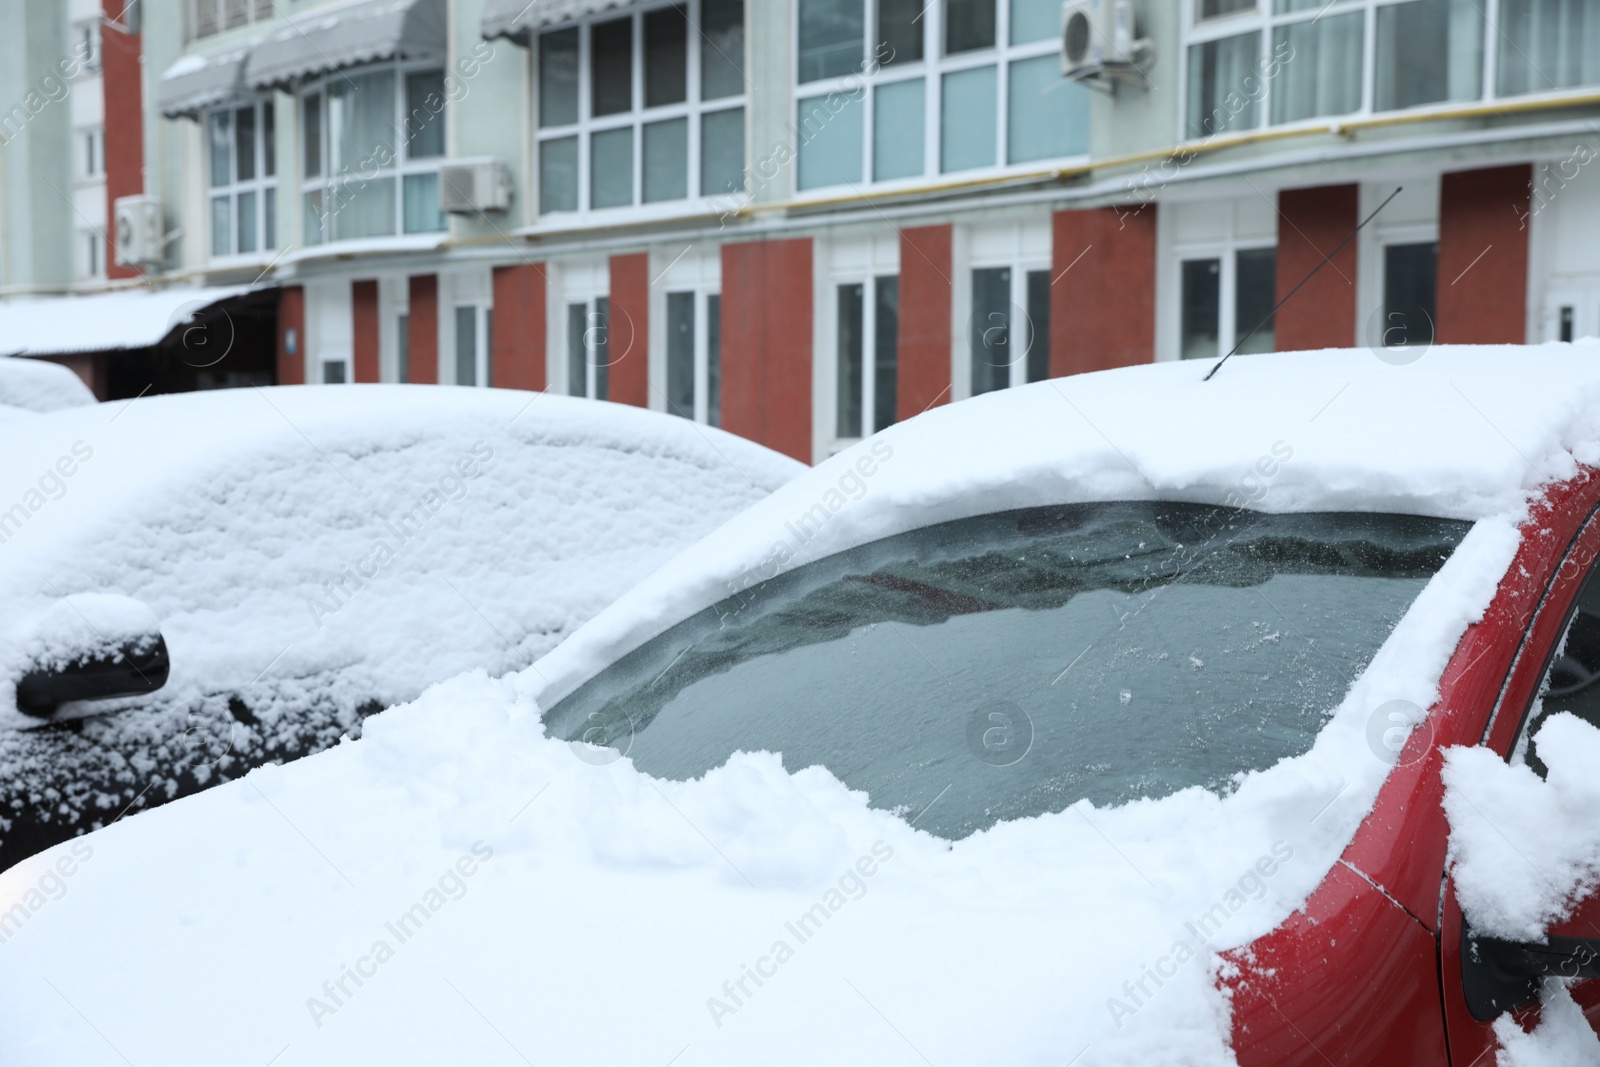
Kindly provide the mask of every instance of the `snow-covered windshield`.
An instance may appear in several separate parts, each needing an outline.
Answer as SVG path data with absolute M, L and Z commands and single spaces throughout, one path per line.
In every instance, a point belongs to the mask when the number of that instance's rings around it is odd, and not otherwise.
M 626 752 L 645 773 L 678 779 L 697 777 L 739 751 L 777 751 L 791 771 L 819 763 L 881 808 L 906 812 L 924 830 L 957 839 L 1005 820 L 1062 810 L 1084 798 L 1102 807 L 1197 786 L 1224 793 L 1235 776 L 1307 751 L 1346 691 L 1471 526 L 1463 521 L 1368 513 L 1267 514 L 1190 504 L 1121 502 L 1027 509 L 940 524 L 846 551 L 742 590 L 679 624 L 615 662 L 548 712 L 550 734 Z

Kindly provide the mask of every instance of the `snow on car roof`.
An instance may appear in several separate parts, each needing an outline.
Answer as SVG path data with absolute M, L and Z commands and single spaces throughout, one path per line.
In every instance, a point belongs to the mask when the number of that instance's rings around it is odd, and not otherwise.
M 47 361 L 13 357 L 0 357 L 0 405 L 32 412 L 44 412 L 96 403 L 94 395 L 77 375 L 66 367 Z
M 74 593 L 117 593 L 144 600 L 161 617 L 174 665 L 166 696 L 249 686 L 264 676 L 295 678 L 335 669 L 350 701 L 409 699 L 424 685 L 478 665 L 499 671 L 523 667 L 662 560 L 804 468 L 741 438 L 665 415 L 552 395 L 418 386 L 353 386 L 233 390 L 146 398 L 62 411 L 30 420 L 9 435 L 0 489 L 0 686 L 7 689 L 38 652 L 35 621 L 49 604 Z
M 592 673 L 669 625 L 767 577 L 855 545 L 935 523 L 1016 508 L 1086 501 L 1156 499 L 1245 506 L 1276 512 L 1322 510 L 1382 511 L 1470 519 L 1516 511 L 1534 486 L 1574 475 L 1576 461 L 1600 463 L 1600 342 L 1538 346 L 1436 346 L 1410 364 L 1387 363 L 1366 349 L 1235 357 L 1208 383 L 1209 362 L 1169 362 L 1068 377 L 997 392 L 931 410 L 835 456 L 764 500 L 619 599 L 541 664 L 541 703 L 557 701 Z
M 1526 489 L 1586 456 L 1591 433 L 1580 408 L 1598 384 L 1577 350 L 1498 353 L 1434 349 L 1419 367 L 1367 369 L 1368 353 L 1240 359 L 1206 387 L 1193 384 L 1204 368 L 1183 363 L 1048 383 L 926 414 L 826 463 L 682 556 L 554 654 L 505 679 L 466 674 L 368 720 L 363 738 L 130 819 L 0 873 L 0 1057 L 19 1062 L 264 1062 L 289 1047 L 296 1063 L 526 1058 L 562 1063 L 922 1063 L 1232 1064 L 1218 953 L 1261 937 L 1303 904 L 1349 843 L 1390 767 L 1367 739 L 1372 710 L 1398 698 L 1428 707 L 1461 633 L 1484 610 L 1515 551 Z M 786 767 L 779 753 L 740 753 L 694 781 L 655 780 L 605 753 L 545 736 L 540 702 L 607 645 L 665 627 L 764 558 L 814 503 L 848 499 L 794 551 L 796 561 L 928 522 L 1025 504 L 1130 496 L 1223 499 L 1252 470 L 1272 480 L 1262 506 L 1391 508 L 1479 518 L 1335 709 L 1309 752 L 1240 776 L 1225 796 L 1198 788 L 1103 809 L 1086 802 L 946 842 L 914 827 L 915 815 L 876 810 L 822 767 Z M 1474 404 L 1500 428 L 1471 429 Z

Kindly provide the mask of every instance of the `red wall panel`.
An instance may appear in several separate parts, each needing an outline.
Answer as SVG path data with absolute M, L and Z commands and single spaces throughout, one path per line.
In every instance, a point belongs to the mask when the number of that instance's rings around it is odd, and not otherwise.
M 608 336 L 608 357 L 611 362 L 608 373 L 608 400 L 643 407 L 649 407 L 648 351 L 649 347 L 649 258 L 647 253 L 635 253 L 610 257 L 610 284 Z
M 524 263 L 494 268 L 493 273 L 492 349 L 492 382 L 496 387 L 542 391 L 546 383 L 546 271 L 544 263 Z
M 408 281 L 408 340 L 409 382 L 431 384 L 438 382 L 438 286 L 437 275 L 412 275 Z
M 380 381 L 379 346 L 379 315 L 378 284 L 376 280 L 357 280 L 352 283 L 353 352 L 353 380 L 358 383 L 374 383 Z
M 137 277 L 141 272 L 133 268 L 117 266 L 115 262 L 115 200 L 144 192 L 141 40 L 139 35 L 122 33 L 116 26 L 125 17 L 128 0 L 103 0 L 103 11 L 109 22 L 103 23 L 101 53 L 104 103 L 103 144 L 108 221 L 105 252 L 107 276 L 112 279 Z
M 1441 182 L 1437 293 L 1437 340 L 1441 343 L 1524 343 L 1526 339 L 1526 308 L 1529 253 L 1526 219 L 1531 195 L 1532 169 L 1527 164 L 1444 174 Z
M 1281 300 L 1319 266 L 1358 225 L 1359 202 L 1357 185 L 1344 185 L 1282 190 L 1278 197 L 1279 220 L 1276 271 L 1276 299 Z M 1277 351 L 1294 351 L 1351 346 L 1356 343 L 1357 240 L 1351 240 L 1277 312 L 1275 323 Z
M 1052 377 L 1151 362 L 1155 351 L 1156 230 L 1157 206 L 1150 204 L 1137 214 L 1111 207 L 1061 211 L 1053 215 L 1050 370 Z
M 897 420 L 904 420 L 951 399 L 952 355 L 951 327 L 953 286 L 952 225 L 946 224 L 905 229 L 901 231 L 897 365 Z
M 299 286 L 286 286 L 281 291 L 278 307 L 276 374 L 277 385 L 297 385 L 305 383 L 305 306 L 304 289 Z
M 807 463 L 812 461 L 813 245 L 809 237 L 724 245 L 722 249 L 721 420 L 722 427 Z

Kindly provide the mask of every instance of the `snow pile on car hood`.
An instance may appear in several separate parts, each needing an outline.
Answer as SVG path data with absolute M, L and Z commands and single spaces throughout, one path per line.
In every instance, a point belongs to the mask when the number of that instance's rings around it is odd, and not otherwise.
M 73 371 L 56 363 L 19 357 L 0 357 L 0 405 L 35 412 L 44 412 L 95 404 L 95 396 Z
M 497 673 L 524 667 L 671 554 L 805 468 L 746 440 L 670 417 L 611 404 L 508 391 L 405 386 L 236 390 L 148 398 L 58 412 L 31 420 L 8 436 L 0 488 L 0 702 L 9 713 L 14 682 L 36 658 L 51 607 L 71 594 L 118 594 L 142 601 L 158 616 L 171 653 L 172 675 L 161 699 L 176 705 L 207 693 L 238 692 L 246 702 L 277 679 L 318 678 L 321 695 L 347 705 L 410 699 L 427 684 L 477 666 Z
M 0 876 L 0 908 L 23 908 L 0 957 L 0 1049 L 17 1064 L 121 1062 L 198 1063 L 267 1060 L 288 1047 L 298 1063 L 536 1058 L 551 1062 L 1073 1064 L 1230 1063 L 1229 1006 L 1217 983 L 1220 951 L 1246 944 L 1281 923 L 1323 879 L 1365 816 L 1391 764 L 1368 744 L 1370 714 L 1392 699 L 1428 706 L 1461 632 L 1482 613 L 1516 550 L 1529 487 L 1575 468 L 1567 447 L 1588 449 L 1600 375 L 1573 352 L 1433 350 L 1419 367 L 1392 368 L 1363 353 L 1241 359 L 1203 386 L 1197 365 L 1157 366 L 1042 384 L 927 414 L 842 454 L 703 541 L 527 671 L 502 679 L 461 676 L 371 720 L 363 740 L 234 782 L 90 836 L 88 860 L 59 847 Z M 536 715 L 607 656 L 716 599 L 793 537 L 778 568 L 908 528 L 1004 507 L 1109 498 L 1224 500 L 1236 492 L 1259 507 L 1400 509 L 1480 519 L 1419 597 L 1306 754 L 1242 776 L 1227 797 L 1197 789 L 1102 810 L 1086 804 L 945 842 L 915 828 L 916 814 L 879 812 L 822 768 L 785 768 L 779 754 L 741 753 L 694 782 L 654 780 L 608 752 L 546 738 Z M 66 883 L 51 865 L 69 860 L 77 873 Z M 1499 426 L 1474 428 L 1473 405 Z

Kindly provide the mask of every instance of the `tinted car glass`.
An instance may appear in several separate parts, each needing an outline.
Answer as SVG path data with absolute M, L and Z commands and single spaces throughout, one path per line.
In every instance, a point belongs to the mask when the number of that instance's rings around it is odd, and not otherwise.
M 1059 810 L 1085 799 L 1102 806 L 1199 787 L 1226 793 L 1238 775 L 1304 752 L 1425 584 L 1456 547 L 1470 523 L 1408 516 L 1334 513 L 1275 515 L 1186 504 L 1136 502 L 1027 509 L 937 525 L 843 552 L 743 590 L 678 624 L 607 668 L 549 710 L 551 736 L 610 746 L 649 774 L 680 779 L 698 776 L 740 751 L 777 751 L 790 771 L 820 763 L 879 808 L 909 813 L 923 829 L 955 839 L 1006 820 Z

